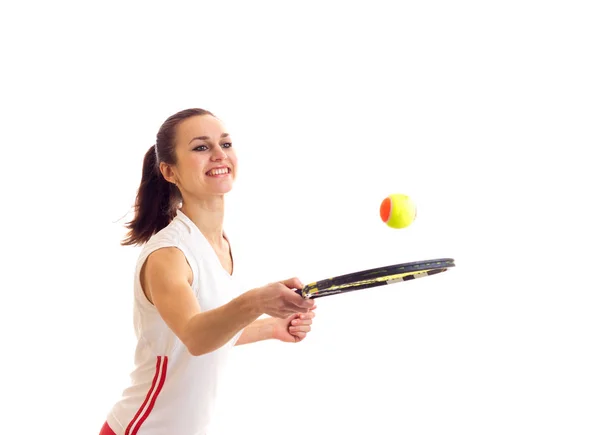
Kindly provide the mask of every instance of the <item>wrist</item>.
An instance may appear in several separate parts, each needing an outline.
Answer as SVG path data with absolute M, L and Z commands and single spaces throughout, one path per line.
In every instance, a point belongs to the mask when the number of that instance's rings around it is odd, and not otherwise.
M 278 319 L 271 317 L 267 317 L 269 318 L 262 319 L 263 323 L 262 328 L 261 328 L 264 332 L 265 339 L 269 339 L 268 340 L 277 338 L 275 332 L 276 328 L 276 320 Z
M 239 297 L 243 299 L 243 302 L 247 310 L 254 316 L 258 317 L 265 314 L 263 303 L 263 299 L 258 289 L 253 289 L 244 293 Z

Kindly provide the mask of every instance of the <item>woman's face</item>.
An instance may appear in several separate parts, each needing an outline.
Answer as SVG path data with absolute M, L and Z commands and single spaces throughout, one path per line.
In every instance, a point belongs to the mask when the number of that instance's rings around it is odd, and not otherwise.
M 165 171 L 171 181 L 175 181 L 185 199 L 188 194 L 199 199 L 217 195 L 223 195 L 231 190 L 236 176 L 237 158 L 230 137 L 221 121 L 210 115 L 193 116 L 183 121 L 178 125 L 175 139 L 177 163 Z

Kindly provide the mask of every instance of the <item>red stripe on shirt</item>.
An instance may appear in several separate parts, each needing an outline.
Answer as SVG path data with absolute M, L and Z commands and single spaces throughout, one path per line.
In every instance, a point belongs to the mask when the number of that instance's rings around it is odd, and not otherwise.
M 125 432 L 125 435 L 136 435 L 143 422 L 147 419 L 164 384 L 166 376 L 166 372 L 168 360 L 168 356 L 157 356 L 157 359 L 155 373 L 151 386 L 146 396 L 144 401 L 133 418 L 130 422 Z

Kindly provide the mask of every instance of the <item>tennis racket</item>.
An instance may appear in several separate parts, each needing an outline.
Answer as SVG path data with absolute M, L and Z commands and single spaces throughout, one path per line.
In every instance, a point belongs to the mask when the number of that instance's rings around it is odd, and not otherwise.
M 435 275 L 444 272 L 450 268 L 455 266 L 453 258 L 443 258 L 429 260 L 405 263 L 370 269 L 338 276 L 314 282 L 307 285 L 302 289 L 296 290 L 296 292 L 306 299 L 311 299 L 374 287 L 412 280 L 418 278 Z

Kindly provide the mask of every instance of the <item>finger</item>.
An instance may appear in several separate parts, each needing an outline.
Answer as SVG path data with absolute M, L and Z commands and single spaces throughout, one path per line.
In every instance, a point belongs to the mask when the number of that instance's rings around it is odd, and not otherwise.
M 304 313 L 308 313 L 314 305 L 314 301 L 310 299 L 305 299 L 301 296 L 295 293 L 291 293 L 289 296 L 288 301 L 293 307 L 295 310 L 295 312 Z
M 297 295 L 300 299 L 302 302 L 302 306 L 306 308 L 307 309 L 306 312 L 308 312 L 311 310 L 312 310 L 316 303 L 315 302 L 313 299 L 306 299 L 299 295 Z
M 296 315 L 297 315 L 297 310 L 292 307 L 283 307 L 282 310 L 277 317 L 279 318 L 288 320 L 292 318 Z
M 309 325 L 301 325 L 297 326 L 291 326 L 289 329 L 290 333 L 292 333 L 294 334 L 298 332 L 302 332 L 307 333 L 311 331 L 311 326 Z
M 312 324 L 312 319 L 308 319 L 300 320 L 296 319 L 291 322 L 291 326 L 304 325 L 308 325 Z
M 290 289 L 302 289 L 304 286 L 302 282 L 296 277 L 292 278 L 291 278 L 281 281 L 280 282 Z
M 298 312 L 298 307 L 291 305 L 290 306 L 286 306 L 285 309 L 286 312 L 288 317 L 286 318 L 294 320 L 299 318 L 297 317 L 301 314 L 299 313 Z
M 312 299 L 302 299 L 307 302 L 309 303 L 302 305 L 309 308 L 304 308 L 300 314 L 300 315 L 305 316 L 313 316 L 313 317 L 317 314 L 313 311 L 316 307 L 316 302 Z
M 292 326 L 303 325 L 308 325 L 312 324 L 312 319 L 306 319 L 302 320 L 297 319 L 293 320 L 292 320 L 291 324 Z
M 304 300 L 305 302 L 299 307 L 302 314 L 305 315 L 309 313 L 312 307 L 312 301 L 308 300 Z
M 308 312 L 315 305 L 314 301 L 310 299 L 306 299 L 299 294 L 294 291 L 291 292 L 287 291 L 283 293 L 285 307 L 294 309 L 294 312 Z M 285 289 L 289 290 L 285 283 L 290 284 L 290 282 L 298 278 L 294 278 L 280 283 Z
M 293 334 L 292 335 L 297 338 L 297 341 L 301 341 L 302 340 L 306 337 L 306 333 L 302 332 L 298 332 Z

